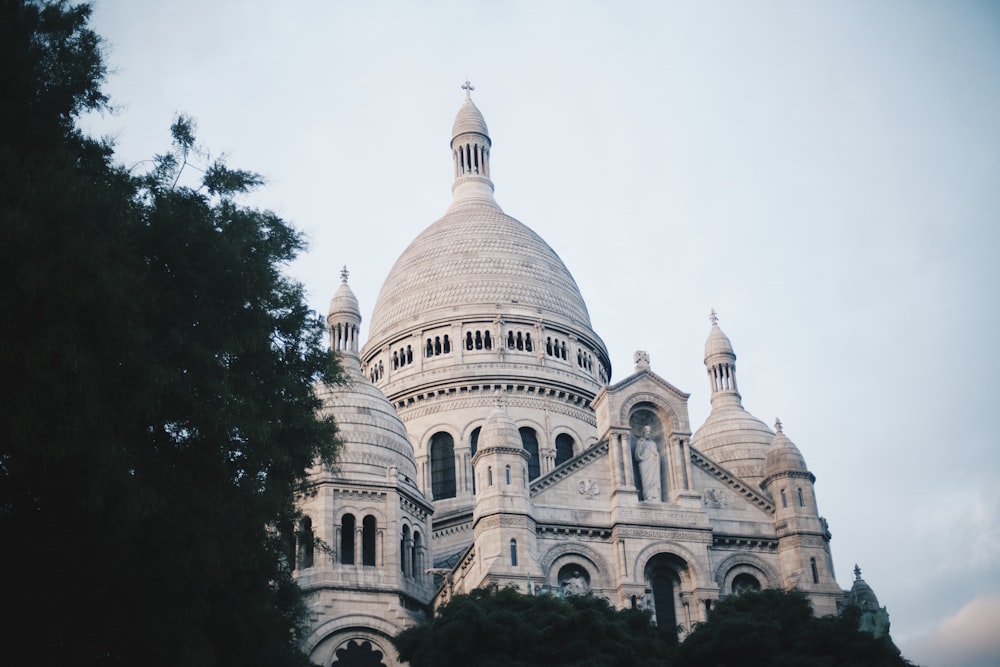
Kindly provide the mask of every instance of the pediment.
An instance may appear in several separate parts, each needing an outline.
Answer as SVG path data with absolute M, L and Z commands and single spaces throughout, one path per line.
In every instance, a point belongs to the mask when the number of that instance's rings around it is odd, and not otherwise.
M 531 483 L 530 488 L 531 497 L 534 499 L 547 490 L 574 481 L 570 478 L 578 478 L 583 471 L 599 461 L 603 461 L 608 454 L 608 441 L 602 441 L 593 445 L 576 456 L 563 463 L 547 474 L 538 478 Z M 595 476 L 598 489 L 603 480 L 606 485 L 610 484 L 610 480 L 604 481 L 608 475 L 606 466 L 602 466 Z M 576 491 L 581 494 L 586 494 L 594 489 L 583 488 Z M 574 480 L 579 482 L 584 480 Z M 592 479 L 587 481 L 596 481 Z
M 737 476 L 702 453 L 694 447 L 690 447 L 691 459 L 693 464 L 736 494 L 746 502 L 750 503 L 759 509 L 769 514 L 773 514 L 775 510 L 772 500 L 761 490 L 755 489 L 753 485 Z
M 640 391 L 653 392 L 666 392 L 674 398 L 681 401 L 686 401 L 690 396 L 651 370 L 643 369 L 617 383 L 609 386 L 606 391 L 613 393 Z

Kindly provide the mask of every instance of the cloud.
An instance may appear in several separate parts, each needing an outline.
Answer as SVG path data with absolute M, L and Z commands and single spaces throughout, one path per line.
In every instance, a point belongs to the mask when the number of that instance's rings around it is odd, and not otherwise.
M 953 616 L 944 620 L 929 636 L 900 643 L 904 656 L 923 667 L 991 667 L 1000 664 L 1000 594 L 976 597 L 962 608 Z

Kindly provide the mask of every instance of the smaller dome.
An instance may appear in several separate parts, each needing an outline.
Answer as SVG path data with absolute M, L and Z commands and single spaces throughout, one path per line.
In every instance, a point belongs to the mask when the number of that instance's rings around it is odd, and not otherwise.
M 783 432 L 780 420 L 777 420 L 775 427 L 776 433 L 768 450 L 765 465 L 765 476 L 769 477 L 780 473 L 791 472 L 809 473 L 803 456 L 797 447 Z
M 452 138 L 456 137 L 462 134 L 471 133 L 477 133 L 489 139 L 488 129 L 482 114 L 471 99 L 467 98 L 457 114 L 453 127 Z
M 715 355 L 722 354 L 729 355 L 735 360 L 736 356 L 731 341 L 722 330 L 718 327 L 718 318 L 714 309 L 712 309 L 710 318 L 712 323 L 712 328 L 705 344 L 705 358 L 706 360 Z
M 876 596 L 872 588 L 861 577 L 861 571 L 858 565 L 855 565 L 854 572 L 856 578 L 852 585 L 848 598 L 848 603 L 857 605 L 864 611 L 876 611 L 880 609 L 880 605 Z
M 347 316 L 351 319 L 356 319 L 359 324 L 361 321 L 361 316 L 359 304 L 357 299 L 347 282 L 348 272 L 346 266 L 341 270 L 341 284 L 329 303 L 328 320 L 340 316 Z
M 482 451 L 495 447 L 518 447 L 521 443 L 519 431 L 515 423 L 502 406 L 497 406 L 487 419 L 480 432 L 478 443 L 478 450 Z

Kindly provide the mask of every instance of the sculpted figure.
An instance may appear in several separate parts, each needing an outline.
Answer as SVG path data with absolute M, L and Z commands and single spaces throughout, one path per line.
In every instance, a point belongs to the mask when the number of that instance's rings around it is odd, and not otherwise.
M 659 502 L 661 498 L 660 459 L 656 442 L 651 436 L 651 427 L 647 425 L 642 428 L 642 434 L 635 447 L 635 456 L 638 464 L 644 499 L 648 502 Z
M 579 570 L 574 570 L 571 575 L 561 582 L 562 590 L 565 595 L 580 595 L 584 594 L 589 590 L 589 586 L 585 578 Z

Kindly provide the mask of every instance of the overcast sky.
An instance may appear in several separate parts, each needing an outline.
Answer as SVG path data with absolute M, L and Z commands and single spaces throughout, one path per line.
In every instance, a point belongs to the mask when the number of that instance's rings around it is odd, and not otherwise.
M 367 324 L 383 279 L 408 242 L 447 210 L 452 179 L 449 134 L 468 77 L 493 139 L 492 168 L 498 204 L 547 239 L 573 273 L 588 304 L 594 328 L 610 349 L 615 381 L 632 373 L 634 350 L 649 350 L 654 371 L 690 395 L 690 420 L 696 429 L 710 411 L 703 351 L 712 306 L 735 347 L 744 407 L 769 424 L 778 416 L 814 471 L 820 510 L 829 520 L 838 581 L 848 589 L 856 561 L 892 617 L 892 634 L 907 658 L 934 667 L 993 665 L 1000 661 L 1000 464 L 997 412 L 1000 382 L 996 331 L 1000 322 L 1000 4 L 989 2 L 411 2 L 96 1 L 94 28 L 107 39 L 108 89 L 119 111 L 85 126 L 116 138 L 120 159 L 130 165 L 167 149 L 169 124 L 177 111 L 197 118 L 200 142 L 235 166 L 260 171 L 270 183 L 252 202 L 273 210 L 309 234 L 310 250 L 290 269 L 306 286 L 312 307 L 324 313 L 346 263 Z

